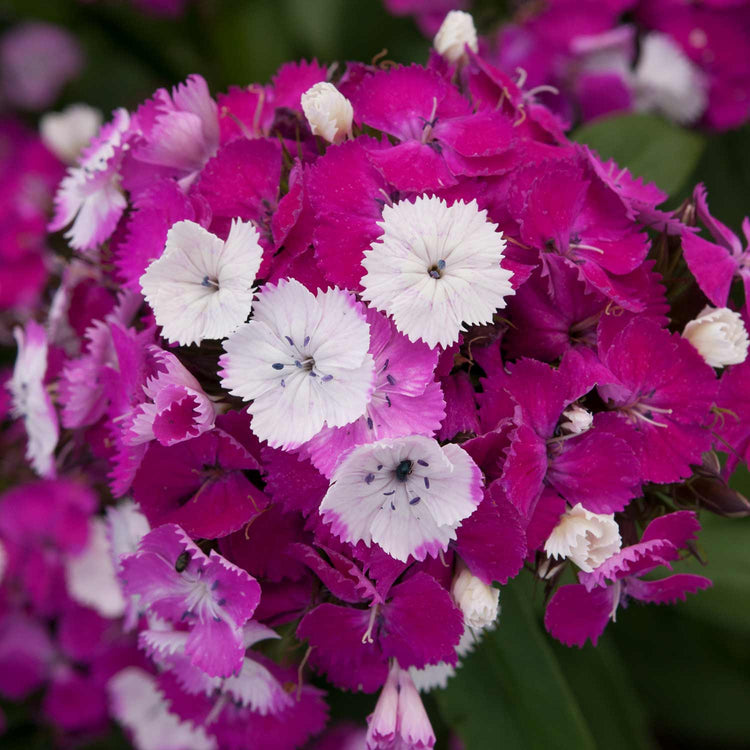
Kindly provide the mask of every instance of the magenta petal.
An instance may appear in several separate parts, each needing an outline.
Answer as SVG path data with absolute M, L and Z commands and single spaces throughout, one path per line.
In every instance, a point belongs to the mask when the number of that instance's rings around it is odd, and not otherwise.
M 528 515 L 541 492 L 548 465 L 546 443 L 528 426 L 522 423 L 511 435 L 511 443 L 500 482 L 508 497 L 518 510 L 524 517 Z
M 328 548 L 323 550 L 334 565 L 328 564 L 312 546 L 298 543 L 289 545 L 287 549 L 289 554 L 310 568 L 336 598 L 348 603 L 361 603 L 367 598 L 374 599 L 378 596 L 373 586 L 359 570 L 354 563 L 338 553 Z
M 309 175 L 309 195 L 317 220 L 314 235 L 315 255 L 329 282 L 357 290 L 364 269 L 361 264 L 365 250 L 383 233 L 376 223 L 382 219 L 382 207 L 388 195 L 388 184 L 371 162 L 363 143 L 371 143 L 369 139 L 361 139 L 329 147 L 325 155 L 317 160 Z
M 210 210 L 202 199 L 192 200 L 182 192 L 173 180 L 161 180 L 154 183 L 134 198 L 134 210 L 129 217 L 125 230 L 125 239 L 117 244 L 114 251 L 114 261 L 118 276 L 123 282 L 125 286 L 140 293 L 140 279 L 152 261 L 159 258 L 163 252 L 168 231 L 173 224 L 181 220 L 192 220 L 207 226 L 210 222 Z
M 300 512 L 305 516 L 317 510 L 329 487 L 329 482 L 308 460 L 298 455 L 277 449 L 262 447 L 262 457 L 266 482 L 265 492 L 288 512 Z
M 696 537 L 701 528 L 695 512 L 691 511 L 678 511 L 661 516 L 651 521 L 644 531 L 640 542 L 649 541 L 653 539 L 670 541 L 677 550 L 687 548 L 688 543 Z
M 431 190 L 437 190 L 455 185 L 456 181 L 439 152 L 429 146 L 415 141 L 408 141 L 387 149 L 380 149 L 370 152 L 370 159 L 388 181 L 398 190 L 419 193 Z
M 221 147 L 215 156 L 207 162 L 193 188 L 208 202 L 215 216 L 257 221 L 266 219 L 269 208 L 276 205 L 282 164 L 281 148 L 277 140 L 257 138 L 252 140 L 238 139 Z
M 607 625 L 613 608 L 615 592 L 612 587 L 606 588 L 597 588 L 589 592 L 582 584 L 564 585 L 555 593 L 547 606 L 544 619 L 546 629 L 554 637 L 566 645 L 582 647 L 589 638 L 594 646 Z
M 605 585 L 607 581 L 614 581 L 643 574 L 656 567 L 663 565 L 669 566 L 669 562 L 677 557 L 678 551 L 668 540 L 654 540 L 642 542 L 625 548 L 608 559 L 591 572 L 579 572 L 579 581 L 589 590 Z
M 325 673 L 332 683 L 343 689 L 373 692 L 381 687 L 387 676 L 387 663 L 376 644 L 362 640 L 367 630 L 370 611 L 366 609 L 356 609 L 324 603 L 305 615 L 297 629 L 297 635 L 300 639 L 307 640 L 312 648 L 309 661 L 314 668 Z
M 440 379 L 445 403 L 445 417 L 436 438 L 442 441 L 450 440 L 460 433 L 476 433 L 480 431 L 477 412 L 476 395 L 469 375 L 463 371 L 459 371 L 452 375 Z
M 214 538 L 228 534 L 240 528 L 260 512 L 268 503 L 267 497 L 244 476 L 243 471 L 257 470 L 258 463 L 236 440 L 222 431 L 215 429 L 198 437 L 167 447 L 154 443 L 150 444 L 133 483 L 133 495 L 152 525 L 167 523 L 178 523 L 190 534 L 207 538 Z
M 501 477 L 504 466 L 506 452 L 509 446 L 509 437 L 513 427 L 512 422 L 508 420 L 496 429 L 468 440 L 460 445 L 471 456 L 482 471 L 488 485 Z
M 526 536 L 529 554 L 542 548 L 559 521 L 567 506 L 564 498 L 551 488 L 545 487 L 533 510 L 526 529 Z
M 436 117 L 440 122 L 446 118 L 467 114 L 471 110 L 468 101 L 444 79 L 433 71 L 417 65 L 411 65 L 379 71 L 365 78 L 350 97 L 353 105 L 356 120 L 403 140 L 420 140 L 426 124 Z
M 638 495 L 640 490 L 639 462 L 633 452 L 625 441 L 610 434 L 600 432 L 595 428 L 561 444 L 560 453 L 551 459 L 546 479 L 572 506 L 579 502 L 587 509 L 596 513 L 614 513 L 622 510 L 632 498 Z
M 516 509 L 505 496 L 497 481 L 487 489 L 483 500 L 472 515 L 463 521 L 457 532 L 456 552 L 464 561 L 472 573 L 489 586 L 495 581 L 504 584 L 521 570 L 526 552 L 526 540 L 520 515 Z
M 427 574 L 419 572 L 391 590 L 392 599 L 383 608 L 384 622 L 379 633 L 384 656 L 396 658 L 404 668 L 411 666 L 419 668 L 442 661 L 454 664 L 456 660 L 455 649 L 463 632 L 463 617 L 460 610 L 455 606 L 449 593 Z
M 518 136 L 518 132 L 509 118 L 497 111 L 486 111 L 438 122 L 433 131 L 437 139 L 464 157 L 483 157 L 496 155 L 508 151 Z
M 628 580 L 626 589 L 627 595 L 643 602 L 661 604 L 675 603 L 679 600 L 685 600 L 687 595 L 712 586 L 712 581 L 702 576 L 687 574 L 677 574 L 660 580 L 652 581 L 644 581 L 637 579 Z
M 241 635 L 238 631 L 225 621 L 220 619 L 209 618 L 193 627 L 185 646 L 185 653 L 190 659 L 193 665 L 211 676 L 229 676 L 238 672 L 241 666 L 245 650 Z
M 713 304 L 719 307 L 726 306 L 733 278 L 738 270 L 738 262 L 724 248 L 712 243 L 689 231 L 685 231 L 682 236 L 683 253 L 689 269 L 695 278 L 699 286 Z
M 172 402 L 168 407 L 157 413 L 152 426 L 155 438 L 163 445 L 169 445 L 184 440 L 190 436 L 198 433 L 200 428 L 195 424 L 199 416 L 197 409 L 198 403 L 196 396 L 186 394 L 184 398 Z
M 298 580 L 306 575 L 306 568 L 292 556 L 286 554 L 287 546 L 299 542 L 310 543 L 310 535 L 304 531 L 302 518 L 297 513 L 285 513 L 280 505 L 273 504 L 253 519 L 252 523 L 232 534 L 222 538 L 219 543 L 221 552 L 229 559 L 258 578 L 276 582 L 285 579 Z

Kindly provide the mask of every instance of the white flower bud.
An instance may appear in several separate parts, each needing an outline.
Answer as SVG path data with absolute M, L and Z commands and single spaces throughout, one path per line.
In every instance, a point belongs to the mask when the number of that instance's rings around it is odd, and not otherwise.
M 640 111 L 656 111 L 681 124 L 688 124 L 698 120 L 705 110 L 708 101 L 705 78 L 699 68 L 687 57 L 679 46 L 667 35 L 656 32 L 652 32 L 642 37 L 640 55 L 633 76 L 636 109 Z
M 744 362 L 748 352 L 748 335 L 740 315 L 727 308 L 713 308 L 707 305 L 695 319 L 689 322 L 685 327 L 683 335 L 697 350 L 710 367 L 721 367 Z
M 81 152 L 98 132 L 102 122 L 102 115 L 100 111 L 85 104 L 72 104 L 60 113 L 51 112 L 44 114 L 41 118 L 39 127 L 41 139 L 47 148 L 51 151 L 62 161 L 69 164 L 74 164 Z
M 583 433 L 589 429 L 593 423 L 593 414 L 586 409 L 574 403 L 563 412 L 563 420 L 560 425 L 562 431 L 570 435 Z
M 580 503 L 565 512 L 545 543 L 545 551 L 549 557 L 568 558 L 586 572 L 590 572 L 621 549 L 621 539 L 618 526 L 614 518 L 614 514 L 598 514 L 587 511 Z
M 478 50 L 477 35 L 472 16 L 468 13 L 462 11 L 454 10 L 447 14 L 433 41 L 433 47 L 439 54 L 449 62 L 455 64 L 465 58 L 465 47 L 467 44 L 474 53 Z
M 452 581 L 451 592 L 454 600 L 463 613 L 465 624 L 476 630 L 482 629 L 492 625 L 498 616 L 499 606 L 499 590 L 487 585 L 469 571 L 465 566 L 461 565 Z
M 326 82 L 318 82 L 302 95 L 301 100 L 302 109 L 310 125 L 313 134 L 319 135 L 329 142 L 337 144 L 343 141 L 351 132 L 353 116 L 353 109 L 350 101 L 338 91 L 333 84 Z

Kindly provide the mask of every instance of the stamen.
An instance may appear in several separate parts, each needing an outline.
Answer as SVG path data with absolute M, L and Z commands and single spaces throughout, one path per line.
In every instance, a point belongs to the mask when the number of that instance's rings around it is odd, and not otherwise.
M 559 95 L 559 89 L 551 85 L 545 84 L 534 87 L 525 93 L 525 97 L 533 97 L 540 93 L 551 93 L 555 95 Z
M 375 621 L 379 606 L 379 604 L 375 604 L 371 609 L 367 629 L 362 639 L 362 644 L 370 644 L 374 643 L 374 639 L 372 637 L 372 633 Z
M 294 343 L 291 337 L 287 336 L 283 337 L 286 339 L 291 346 L 294 346 Z
M 604 251 L 597 247 L 586 244 L 571 244 L 570 247 L 574 249 L 580 249 L 587 250 L 598 253 L 603 255 Z
M 282 363 L 276 363 L 272 364 L 273 369 L 277 370 L 281 370 L 283 369 L 285 365 Z
M 421 142 L 424 144 L 428 141 L 431 135 L 432 129 L 434 123 L 437 107 L 437 98 L 433 96 L 433 104 L 431 113 L 427 124 L 426 124 L 422 134 Z
M 208 288 L 212 287 L 218 289 L 220 284 L 215 280 L 210 278 L 207 274 L 202 280 L 201 285 Z
M 622 584 L 621 580 L 617 580 L 614 584 L 613 589 L 613 604 L 612 609 L 609 616 L 612 622 L 616 622 L 616 614 L 620 601 Z
M 229 694 L 224 692 L 216 702 L 204 721 L 204 726 L 208 726 L 216 720 L 229 700 Z

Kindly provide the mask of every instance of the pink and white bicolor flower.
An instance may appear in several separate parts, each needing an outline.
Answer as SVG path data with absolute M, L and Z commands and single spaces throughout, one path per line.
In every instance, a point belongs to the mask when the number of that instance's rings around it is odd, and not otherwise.
M 116 673 L 107 683 L 107 688 L 112 716 L 131 733 L 134 744 L 140 750 L 165 750 L 165 748 L 191 748 L 191 750 L 216 750 L 215 738 L 207 736 L 203 728 L 181 720 L 168 710 L 168 704 L 158 689 L 155 677 L 139 667 L 129 666 Z
M 496 309 L 505 307 L 505 298 L 515 292 L 509 281 L 513 273 L 500 267 L 506 243 L 496 225 L 487 220 L 487 210 L 479 210 L 476 202 L 457 201 L 449 206 L 441 198 L 420 196 L 412 202 L 404 200 L 383 208 L 382 236 L 366 251 L 362 264 L 367 272 L 360 281 L 364 288 L 362 298 L 392 317 L 398 329 L 413 341 L 421 339 L 431 347 L 446 347 L 457 341 L 465 326 L 491 322 Z
M 335 287 L 314 295 L 295 279 L 281 280 L 278 285 L 266 285 L 255 300 L 253 320 L 239 327 L 224 343 L 225 353 L 220 359 L 222 384 L 231 394 L 253 402 L 248 409 L 253 418 L 253 433 L 273 447 L 295 448 L 310 439 L 326 425 L 336 427 L 347 424 L 364 413 L 374 388 L 374 361 L 369 353 L 370 335 L 363 308 L 352 295 Z
M 408 671 L 400 668 L 398 663 L 394 661 L 373 713 L 368 719 L 369 725 L 366 738 L 366 750 L 389 750 L 396 748 L 403 750 L 426 750 L 434 747 L 436 739 L 420 696 Z
M 75 167 L 69 168 L 67 175 L 62 181 L 54 199 L 55 213 L 48 227 L 52 231 L 58 231 L 73 222 L 65 236 L 72 248 L 89 255 L 111 235 L 127 205 L 127 201 L 120 187 L 120 167 L 123 155 L 128 146 L 127 142 L 130 129 L 130 117 L 128 111 L 121 108 L 114 111 L 112 121 L 104 125 L 88 147 L 82 152 Z
M 245 651 L 243 627 L 252 616 L 260 599 L 260 586 L 252 576 L 213 551 L 207 557 L 180 527 L 175 524 L 165 524 L 144 535 L 136 554 L 122 557 L 120 574 L 126 595 L 140 595 L 139 604 L 147 613 L 172 623 L 187 623 L 188 629 L 183 651 L 194 666 L 210 676 L 227 677 L 241 670 Z
M 48 342 L 46 332 L 42 326 L 33 321 L 28 321 L 24 330 L 19 327 L 14 329 L 14 335 L 17 343 L 18 351 L 12 376 L 7 384 L 12 400 L 12 413 L 14 417 L 23 419 L 28 439 L 26 457 L 38 475 L 45 477 L 55 477 L 54 453 L 59 435 L 59 425 L 57 415 L 50 396 L 44 384 L 44 379 L 47 367 Z
M 361 540 L 368 546 L 373 542 L 394 558 L 405 562 L 410 556 L 423 561 L 427 555 L 434 556 L 447 549 L 448 543 L 456 538 L 456 531 L 462 520 L 471 515 L 482 499 L 482 473 L 467 452 L 455 444 L 440 445 L 436 440 L 421 435 L 396 439 L 387 439 L 355 448 L 334 471 L 329 489 L 319 506 L 324 522 L 331 524 L 332 532 L 345 541 L 355 544 Z
M 193 438 L 213 428 L 216 414 L 213 403 L 203 390 L 198 382 L 173 354 L 152 345 L 149 349 L 158 368 L 157 374 L 147 380 L 142 388 L 148 400 L 136 407 L 124 439 L 127 444 L 135 445 L 153 440 L 168 446 Z
M 262 253 L 257 229 L 250 223 L 235 218 L 225 242 L 193 221 L 186 220 L 175 223 L 168 232 L 165 249 L 161 257 L 151 263 L 140 280 L 144 296 L 153 310 L 157 322 L 162 328 L 162 334 L 168 341 L 182 345 L 199 344 L 204 339 L 220 339 L 227 336 L 246 320 L 252 308 L 252 286 L 261 263 Z
M 173 672 L 184 691 L 194 695 L 218 696 L 214 711 L 218 714 L 223 706 L 229 703 L 246 707 L 263 716 L 277 714 L 289 708 L 295 700 L 274 675 L 262 664 L 252 657 L 251 647 L 261 641 L 280 637 L 275 631 L 256 621 L 249 621 L 243 628 L 243 644 L 247 650 L 238 673 L 226 677 L 210 676 L 193 665 L 184 652 L 189 633 L 173 629 L 161 621 L 154 620 L 149 628 L 139 633 L 139 644 L 158 665 Z

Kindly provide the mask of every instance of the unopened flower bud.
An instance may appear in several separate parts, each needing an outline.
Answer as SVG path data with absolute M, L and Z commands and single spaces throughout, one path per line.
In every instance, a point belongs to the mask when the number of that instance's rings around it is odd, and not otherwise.
M 454 600 L 464 615 L 464 623 L 477 631 L 492 625 L 498 616 L 499 602 L 499 590 L 487 585 L 469 571 L 465 566 L 461 566 L 454 578 L 451 587 L 451 592 Z
M 585 432 L 592 426 L 593 420 L 593 414 L 586 409 L 574 403 L 564 411 L 562 415 L 563 419 L 560 425 L 562 431 L 570 435 L 579 434 Z
M 598 514 L 587 511 L 580 503 L 565 512 L 545 543 L 544 549 L 549 557 L 569 558 L 585 572 L 590 572 L 621 549 L 621 539 L 618 526 L 614 518 L 614 514 Z
M 713 367 L 721 367 L 744 362 L 748 352 L 748 335 L 740 315 L 727 308 L 713 308 L 707 305 L 697 318 L 689 322 L 683 331 L 683 335 L 698 351 L 706 362 Z
M 390 668 L 389 674 L 373 713 L 368 719 L 368 729 L 366 739 L 366 747 L 370 750 L 389 750 L 395 747 L 411 750 L 434 748 L 435 736 L 418 692 L 408 671 L 400 668 L 396 661 Z
M 302 95 L 301 100 L 302 109 L 309 123 L 313 134 L 319 135 L 329 142 L 336 144 L 341 143 L 351 132 L 353 116 L 353 109 L 350 101 L 338 91 L 333 84 L 326 82 L 319 82 L 313 86 Z
M 60 113 L 50 112 L 43 115 L 40 121 L 40 135 L 44 145 L 62 161 L 68 164 L 74 164 L 82 151 L 98 132 L 102 122 L 102 116 L 100 111 L 85 104 L 72 104 Z
M 433 44 L 435 50 L 450 63 L 457 63 L 466 57 L 465 46 L 468 45 L 471 50 L 476 52 L 478 48 L 476 28 L 472 17 L 469 13 L 455 10 L 449 12 L 446 16 L 434 39 Z

